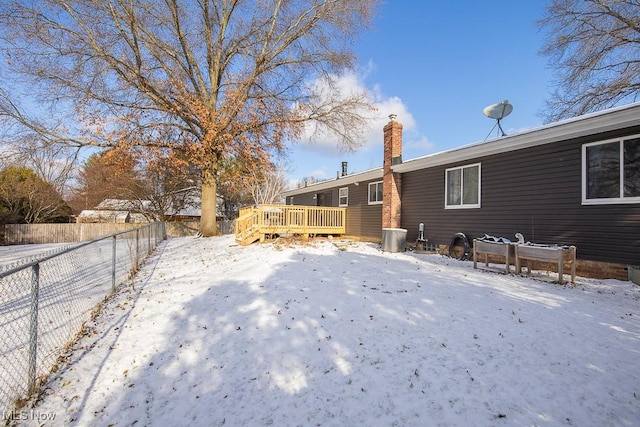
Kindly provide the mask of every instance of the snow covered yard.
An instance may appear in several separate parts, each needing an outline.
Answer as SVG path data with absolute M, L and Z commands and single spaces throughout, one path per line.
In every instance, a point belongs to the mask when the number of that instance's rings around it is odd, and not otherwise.
M 640 288 L 630 282 L 578 279 L 575 287 L 551 283 L 555 276 L 530 278 L 473 270 L 471 264 L 434 255 L 382 253 L 375 244 L 351 243 L 343 252 L 327 240 L 301 245 L 268 244 L 236 247 L 232 235 L 214 239 L 175 238 L 163 243 L 140 271 L 135 290 L 127 287 L 121 290 L 74 348 L 67 365 L 51 378 L 37 407 L 24 409 L 21 424 L 123 426 L 315 425 L 446 426 L 632 426 L 640 424 Z

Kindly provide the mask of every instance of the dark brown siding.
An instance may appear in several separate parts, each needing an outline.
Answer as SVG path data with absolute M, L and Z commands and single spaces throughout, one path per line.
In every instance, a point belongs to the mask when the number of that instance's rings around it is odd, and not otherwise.
M 379 240 L 381 238 L 382 220 L 382 205 L 368 205 L 368 184 L 371 182 L 376 182 L 381 180 L 375 180 L 373 181 L 360 182 L 357 186 L 353 184 L 346 185 L 349 189 L 349 193 L 348 204 L 346 214 L 346 235 L 361 237 L 365 239 Z M 315 192 L 293 195 L 293 205 L 299 205 L 316 206 L 316 200 L 312 197 L 317 193 Z M 324 190 L 320 190 L 321 193 L 331 193 L 331 206 L 338 207 L 339 201 L 338 199 L 339 189 L 346 186 L 344 185 L 330 189 Z M 291 196 L 286 199 L 286 204 L 291 204 Z
M 313 197 L 316 193 L 305 193 L 287 197 L 286 204 L 302 205 L 309 206 L 316 206 L 316 201 Z M 293 202 L 290 200 L 293 199 Z
M 640 264 L 640 204 L 629 204 L 586 206 L 581 205 L 581 148 L 584 143 L 609 139 L 621 135 L 609 134 L 593 137 L 539 146 L 403 174 L 402 201 L 402 227 L 408 229 L 407 241 L 416 241 L 419 222 L 425 223 L 425 237 L 433 244 L 449 244 L 455 232 L 463 232 L 471 239 L 487 234 L 515 240 L 514 233 L 521 232 L 526 240 L 538 243 L 576 244 L 578 259 L 631 264 Z M 481 209 L 444 209 L 444 169 L 481 162 L 482 178 Z M 640 133 L 640 127 L 625 133 L 630 134 Z
M 368 205 L 368 183 L 380 181 L 371 181 L 362 182 L 357 186 L 353 185 L 349 185 L 349 205 L 347 209 L 346 218 L 347 221 L 346 228 L 347 235 L 358 236 L 367 239 L 377 240 L 381 239 L 382 227 L 382 205 Z

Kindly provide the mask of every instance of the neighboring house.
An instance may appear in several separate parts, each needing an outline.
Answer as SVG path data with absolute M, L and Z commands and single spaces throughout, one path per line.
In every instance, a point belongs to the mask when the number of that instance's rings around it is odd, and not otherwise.
M 167 199 L 161 200 L 166 205 L 168 200 L 169 207 L 165 209 L 164 216 L 167 221 L 199 221 L 201 216 L 201 195 L 199 187 L 189 187 L 185 189 L 173 192 L 167 195 Z M 223 199 L 218 194 L 217 199 L 217 218 L 220 219 L 223 205 Z
M 145 223 L 149 222 L 148 218 L 143 214 L 144 210 L 150 206 L 150 202 L 146 201 L 125 200 L 115 199 L 106 199 L 93 209 L 89 210 L 83 210 L 76 218 L 76 223 Z
M 76 223 L 143 223 L 150 222 L 155 216 L 153 202 L 148 200 L 136 200 L 106 199 L 93 209 L 89 210 L 83 210 L 76 218 Z M 167 221 L 199 221 L 201 216 L 201 205 L 199 192 L 192 192 L 183 197 L 175 207 L 169 207 L 165 210 L 164 215 Z M 221 196 L 217 196 L 217 220 L 221 221 L 225 219 L 224 210 L 224 200 Z
M 522 233 L 528 242 L 556 244 L 571 244 L 577 247 L 579 270 L 592 276 L 625 278 L 627 265 L 640 265 L 640 102 L 566 120 L 498 139 L 402 161 L 402 125 L 393 118 L 384 128 L 384 159 L 382 168 L 349 175 L 285 192 L 286 204 L 344 206 L 347 210 L 347 235 L 379 242 L 383 228 L 405 228 L 408 242 L 417 240 L 419 223 L 425 224 L 425 238 L 435 245 L 448 245 L 456 233 L 465 233 L 470 240 L 487 234 L 515 239 L 515 233 Z

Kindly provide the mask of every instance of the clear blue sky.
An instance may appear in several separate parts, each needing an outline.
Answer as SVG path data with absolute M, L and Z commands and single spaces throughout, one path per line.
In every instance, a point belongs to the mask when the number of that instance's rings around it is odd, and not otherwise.
M 350 173 L 382 166 L 382 127 L 388 120 L 388 114 L 395 113 L 404 126 L 403 155 L 404 160 L 477 142 L 496 137 L 495 121 L 484 116 L 482 110 L 488 105 L 507 100 L 513 105 L 513 112 L 501 122 L 506 134 L 513 133 L 542 125 L 541 111 L 553 87 L 552 75 L 546 58 L 538 54 L 542 46 L 543 34 L 534 23 L 541 17 L 549 0 L 468 0 L 433 1 L 387 0 L 382 6 L 370 32 L 363 35 L 354 44 L 358 60 L 357 84 L 365 87 L 375 94 L 379 112 L 386 118 L 373 129 L 362 148 L 352 153 L 341 151 L 332 140 L 313 144 L 297 143 L 289 151 L 289 179 L 294 182 L 304 177 L 314 176 L 320 179 L 335 178 L 342 161 L 348 161 Z

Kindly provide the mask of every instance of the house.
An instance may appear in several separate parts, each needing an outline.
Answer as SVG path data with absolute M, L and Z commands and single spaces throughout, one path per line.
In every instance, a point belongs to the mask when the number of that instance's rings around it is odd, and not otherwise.
M 165 199 L 159 199 L 155 202 L 150 200 L 105 199 L 92 210 L 83 210 L 76 218 L 76 223 L 144 223 L 152 221 L 161 216 L 157 212 L 163 212 L 164 221 L 199 221 L 201 216 L 201 209 L 200 192 L 195 186 L 169 194 Z M 224 212 L 224 198 L 218 194 L 216 202 L 216 215 L 218 222 L 226 219 Z
M 571 244 L 577 247 L 578 273 L 592 277 L 614 277 L 626 279 L 627 265 L 640 265 L 640 102 L 622 106 L 550 124 L 516 134 L 408 160 L 402 160 L 402 126 L 393 116 L 383 130 L 384 142 L 383 167 L 340 177 L 285 192 L 286 204 L 346 206 L 346 234 L 359 238 L 379 242 L 383 228 L 402 228 L 407 230 L 407 242 L 417 241 L 419 223 L 424 223 L 424 236 L 432 245 L 449 245 L 456 233 L 464 233 L 469 240 L 486 235 L 511 237 L 521 232 L 529 242 L 554 244 Z
M 76 218 L 76 223 L 146 223 L 150 221 L 144 213 L 149 207 L 151 202 L 147 201 L 112 199 L 106 199 L 93 209 L 81 211 Z

